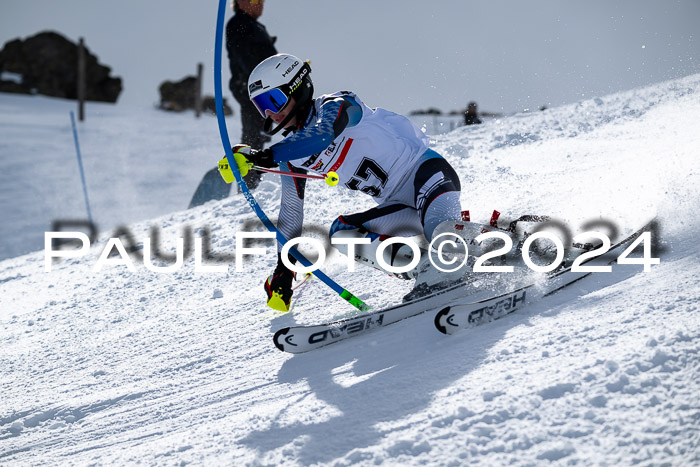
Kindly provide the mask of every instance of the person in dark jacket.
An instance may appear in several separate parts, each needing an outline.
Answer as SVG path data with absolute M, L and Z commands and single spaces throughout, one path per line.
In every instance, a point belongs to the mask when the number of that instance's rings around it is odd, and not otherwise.
M 482 123 L 481 119 L 478 116 L 478 112 L 477 103 L 472 101 L 468 103 L 467 109 L 464 115 L 465 117 L 465 125 L 480 124 Z
M 229 87 L 234 97 L 240 105 L 242 128 L 242 142 L 256 149 L 263 149 L 263 145 L 271 139 L 263 131 L 264 120 L 250 100 L 247 87 L 248 78 L 252 70 L 265 59 L 277 53 L 274 44 L 276 38 L 269 35 L 264 25 L 256 21 L 263 13 L 264 0 L 232 0 L 233 9 L 235 13 L 226 25 L 226 44 L 229 60 L 231 75 Z M 255 188 L 259 184 L 261 173 L 252 171 L 244 178 L 249 188 Z

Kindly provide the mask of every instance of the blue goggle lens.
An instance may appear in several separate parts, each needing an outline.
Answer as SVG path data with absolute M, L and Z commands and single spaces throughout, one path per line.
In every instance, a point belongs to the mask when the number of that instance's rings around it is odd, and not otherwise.
M 274 88 L 252 98 L 252 101 L 260 113 L 264 117 L 267 110 L 269 110 L 273 113 L 278 113 L 283 108 L 284 108 L 288 101 L 288 97 L 283 91 L 278 88 Z

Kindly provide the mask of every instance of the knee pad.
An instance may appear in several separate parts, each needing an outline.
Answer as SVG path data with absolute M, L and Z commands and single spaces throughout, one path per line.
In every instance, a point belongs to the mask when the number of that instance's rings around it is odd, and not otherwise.
M 357 262 L 383 271 L 387 273 L 403 279 L 410 279 L 415 277 L 415 274 L 405 273 L 396 273 L 384 270 L 377 259 L 377 253 L 382 241 L 390 237 L 370 232 L 354 227 L 349 228 L 337 228 L 331 235 L 331 240 L 346 239 L 365 239 L 363 244 L 355 244 L 352 259 Z M 385 248 L 382 253 L 382 258 L 386 264 L 395 267 L 403 267 L 411 263 L 415 255 L 411 247 L 403 243 L 395 243 Z M 332 246 L 338 251 L 344 255 L 350 257 L 350 249 L 348 243 L 333 243 Z M 425 251 L 419 248 L 421 256 Z
M 360 227 L 350 224 L 345 220 L 343 216 L 339 216 L 332 224 L 329 230 L 329 238 L 333 238 L 336 233 L 340 231 L 355 230 L 359 231 Z
M 460 192 L 456 191 L 450 191 L 442 194 L 434 199 L 427 208 L 425 214 L 423 222 L 425 234 L 428 240 L 432 240 L 434 232 L 439 225 L 446 221 L 461 221 L 461 215 Z

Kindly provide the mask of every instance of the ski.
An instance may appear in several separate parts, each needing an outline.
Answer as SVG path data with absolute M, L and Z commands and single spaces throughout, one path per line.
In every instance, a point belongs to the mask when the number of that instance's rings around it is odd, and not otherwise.
M 467 281 L 458 283 L 429 295 L 384 309 L 335 320 L 323 324 L 290 326 L 278 330 L 273 337 L 274 344 L 281 351 L 292 353 L 303 353 L 341 341 L 422 313 L 439 310 L 435 320 L 436 327 L 443 333 L 450 334 L 461 328 L 469 327 L 477 321 L 510 313 L 537 299 L 550 294 L 590 274 L 589 272 L 573 272 L 567 267 L 548 276 L 543 281 L 533 282 L 504 294 L 494 295 L 488 292 L 478 293 L 471 297 L 476 301 L 463 305 L 465 288 L 472 284 Z M 648 224 L 611 247 L 607 253 L 582 264 L 591 265 L 608 264 L 614 260 L 611 256 L 633 241 L 650 226 Z
M 380 310 L 364 313 L 354 316 L 347 317 L 316 325 L 301 325 L 282 328 L 275 333 L 273 339 L 275 345 L 279 350 L 292 353 L 303 353 L 370 331 L 425 312 L 438 310 L 447 303 L 452 303 L 464 296 L 464 288 L 467 283 L 462 282 L 429 295 L 397 305 Z M 436 302 L 435 297 L 441 297 Z
M 552 294 L 571 284 L 588 276 L 593 272 L 573 272 L 570 266 L 551 274 L 544 280 L 540 282 L 536 282 L 500 295 L 471 303 L 446 306 L 437 313 L 434 319 L 435 327 L 444 334 L 453 334 L 461 329 L 473 327 L 484 322 L 491 321 L 512 313 L 542 298 Z M 582 262 L 581 265 L 592 266 L 601 266 L 611 264 L 625 248 L 651 227 L 653 220 L 646 225 L 612 246 L 606 253 Z

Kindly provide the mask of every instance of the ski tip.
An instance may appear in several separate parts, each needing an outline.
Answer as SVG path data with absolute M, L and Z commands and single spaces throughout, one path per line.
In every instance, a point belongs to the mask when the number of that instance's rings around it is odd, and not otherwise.
M 444 317 L 450 312 L 451 308 L 452 307 L 448 306 L 439 311 L 435 316 L 434 323 L 437 330 L 444 334 L 447 334 L 447 330 L 445 326 L 441 323 L 442 318 Z
M 283 337 L 289 332 L 290 328 L 288 326 L 277 331 L 274 335 L 273 340 L 276 347 L 281 351 L 285 351 L 284 344 L 279 341 L 283 339 Z

